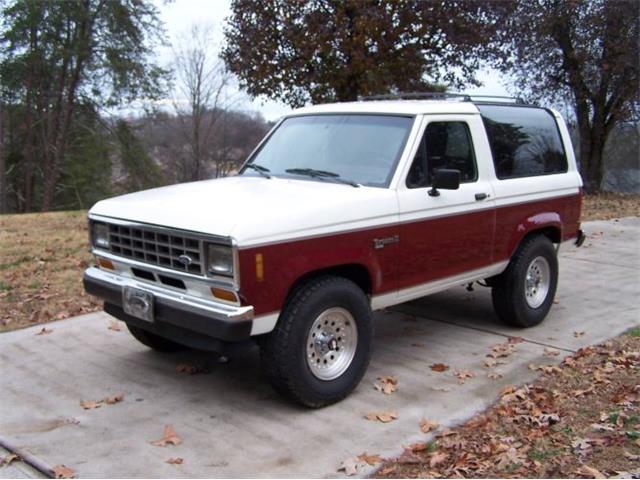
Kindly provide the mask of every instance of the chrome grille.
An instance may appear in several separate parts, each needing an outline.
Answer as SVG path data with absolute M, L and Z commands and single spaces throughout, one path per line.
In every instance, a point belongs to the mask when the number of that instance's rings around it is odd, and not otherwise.
M 159 232 L 149 228 L 128 226 L 113 224 L 107 224 L 109 229 L 109 251 L 113 254 L 143 262 L 197 275 L 203 275 L 203 261 L 201 253 L 201 240 L 187 236 L 180 232 Z M 183 263 L 180 259 L 181 256 L 187 256 L 192 260 Z

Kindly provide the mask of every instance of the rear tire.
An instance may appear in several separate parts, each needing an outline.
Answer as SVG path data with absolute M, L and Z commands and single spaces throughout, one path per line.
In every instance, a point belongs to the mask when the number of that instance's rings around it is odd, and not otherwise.
M 535 235 L 525 239 L 518 248 L 512 258 L 505 272 L 492 280 L 492 296 L 494 308 L 499 317 L 506 323 L 519 327 L 531 327 L 539 324 L 544 320 L 552 306 L 558 284 L 558 264 L 556 251 L 551 241 L 543 235 Z
M 367 368 L 370 360 L 373 335 L 372 315 L 368 298 L 358 286 L 349 280 L 340 277 L 324 276 L 307 282 L 293 294 L 283 309 L 276 328 L 261 340 L 261 360 L 263 369 L 275 390 L 287 398 L 310 408 L 319 408 L 342 400 L 359 384 Z
M 131 325 L 127 323 L 126 326 L 134 338 L 144 345 L 156 351 L 168 353 L 182 351 L 188 349 L 188 347 L 172 341 L 142 329 Z

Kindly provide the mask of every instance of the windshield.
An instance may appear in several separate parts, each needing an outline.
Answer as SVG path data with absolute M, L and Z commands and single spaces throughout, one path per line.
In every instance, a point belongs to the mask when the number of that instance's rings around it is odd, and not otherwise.
M 411 127 L 414 117 L 382 115 L 336 114 L 338 115 L 313 115 L 287 118 L 277 128 L 250 161 L 255 167 L 243 169 L 242 175 L 260 175 L 258 168 L 269 175 L 291 177 L 304 177 L 319 181 L 331 181 L 344 180 L 367 186 L 387 187 L 391 180 Z

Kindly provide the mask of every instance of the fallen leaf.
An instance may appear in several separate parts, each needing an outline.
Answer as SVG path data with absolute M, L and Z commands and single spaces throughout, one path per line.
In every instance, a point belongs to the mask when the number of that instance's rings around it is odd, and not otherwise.
M 459 379 L 459 383 L 461 384 L 465 383 L 466 379 L 468 378 L 472 378 L 475 376 L 474 373 L 469 370 L 454 370 L 454 375 Z
M 101 401 L 87 400 L 81 400 L 80 403 L 81 407 L 86 410 L 95 409 L 100 407 L 101 405 Z
M 518 465 L 522 463 L 525 458 L 524 454 L 518 452 L 515 447 L 509 447 L 508 449 L 497 456 L 498 459 L 497 468 L 504 470 L 513 466 L 511 465 Z
M 16 454 L 11 453 L 3 457 L 0 461 L 0 466 L 7 466 L 11 464 L 11 463 L 20 459 L 20 457 Z
M 164 433 L 162 438 L 158 440 L 150 442 L 152 445 L 157 446 L 163 447 L 167 445 L 167 444 L 178 445 L 182 443 L 182 439 L 178 436 L 174 429 L 172 425 L 166 425 L 164 428 Z
M 502 378 L 502 375 L 496 372 L 491 372 L 487 374 L 487 377 L 490 379 L 497 379 Z
M 74 470 L 62 464 L 61 465 L 57 465 L 52 468 L 52 473 L 55 479 L 67 479 L 74 478 L 76 474 Z
M 113 404 L 118 403 L 122 401 L 124 397 L 124 394 L 118 394 L 113 396 L 109 396 L 101 401 L 107 404 Z
M 397 419 L 399 415 L 394 411 L 378 411 L 376 412 L 371 412 L 366 415 L 365 418 L 372 421 L 379 421 L 383 423 L 387 423 Z
M 389 466 L 383 468 L 377 472 L 381 476 L 389 474 L 395 470 L 397 466 L 393 465 L 389 465 Z
M 176 458 L 169 458 L 166 462 L 166 463 L 171 464 L 182 464 L 183 462 L 183 458 L 179 457 L 174 457 Z
M 487 356 L 495 359 L 498 358 L 502 358 L 510 356 L 514 350 L 514 344 L 510 342 L 505 342 L 507 343 L 502 343 L 494 345 L 492 349 L 491 353 L 487 354 Z
M 631 461 L 640 461 L 640 455 L 638 455 L 632 454 L 626 451 L 624 451 L 624 457 Z
M 515 336 L 509 336 L 507 339 L 508 343 L 513 344 L 521 343 L 524 342 L 524 338 L 523 337 Z
M 543 355 L 546 356 L 557 356 L 561 353 L 557 350 L 552 349 L 546 348 L 545 347 Z
M 606 478 L 601 472 L 594 468 L 590 467 L 585 464 L 575 471 L 576 474 L 584 477 L 598 479 L 602 479 Z
M 52 333 L 53 330 L 45 327 L 44 327 L 35 334 L 37 335 L 43 335 Z M 65 477 L 61 477 L 59 478 L 63 478 Z
M 356 474 L 360 463 L 357 457 L 351 457 L 342 462 L 341 466 L 338 469 L 338 471 L 344 471 L 347 476 L 351 476 Z
M 574 451 L 578 453 L 583 452 L 584 452 L 591 449 L 591 444 L 589 439 L 587 438 L 578 438 L 571 443 L 571 445 Z
M 114 320 L 110 320 L 108 327 L 109 330 L 116 331 L 121 331 L 121 328 L 118 321 Z
M 420 422 L 420 428 L 422 432 L 426 434 L 427 433 L 438 428 L 439 427 L 439 423 L 434 421 L 431 421 L 425 418 L 422 418 Z
M 429 466 L 432 468 L 442 463 L 447 460 L 448 456 L 448 454 L 444 452 L 439 451 L 435 451 L 429 458 Z
M 578 338 L 584 336 L 585 334 L 585 332 L 583 331 L 576 331 L 573 333 L 574 337 Z M 587 468 L 589 468 L 588 466 Z
M 430 366 L 430 368 L 431 370 L 437 372 L 442 372 L 446 371 L 450 368 L 448 365 L 441 363 L 435 363 Z
M 394 376 L 387 376 L 383 377 L 378 377 L 379 383 L 374 384 L 374 388 L 381 391 L 385 394 L 390 394 L 396 391 L 398 382 L 397 378 Z
M 429 447 L 429 443 L 423 442 L 417 442 L 412 444 L 407 447 L 405 447 L 405 449 L 415 453 L 415 452 L 424 451 L 428 449 Z
M 375 454 L 371 455 L 365 452 L 357 456 L 358 460 L 366 463 L 371 466 L 373 466 L 377 464 L 382 462 L 382 458 L 379 455 Z

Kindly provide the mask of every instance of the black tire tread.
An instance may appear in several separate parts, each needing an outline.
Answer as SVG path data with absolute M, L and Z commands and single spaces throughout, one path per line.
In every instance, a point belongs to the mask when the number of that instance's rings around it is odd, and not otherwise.
M 517 304 L 517 298 L 514 286 L 521 280 L 519 276 L 528 266 L 530 251 L 537 249 L 547 249 L 556 265 L 551 265 L 552 270 L 557 271 L 557 260 L 552 242 L 545 236 L 541 234 L 534 234 L 525 238 L 515 252 L 505 272 L 493 280 L 492 297 L 494 309 L 500 318 L 506 323 L 518 327 L 526 328 L 539 324 L 544 318 L 553 301 L 557 286 L 557 279 L 552 282 L 548 296 L 545 302 L 549 304 L 548 309 L 545 305 L 545 314 L 540 318 L 534 321 L 523 313 Z
M 275 329 L 266 336 L 261 343 L 261 361 L 262 367 L 272 386 L 278 393 L 290 400 L 304 405 L 311 408 L 318 408 L 338 401 L 346 397 L 350 392 L 346 391 L 340 398 L 333 398 L 329 400 L 318 400 L 311 397 L 292 380 L 292 375 L 290 370 L 291 362 L 287 355 L 287 348 L 290 344 L 293 330 L 296 326 L 294 320 L 302 307 L 319 291 L 333 285 L 340 285 L 340 288 L 349 289 L 358 294 L 364 295 L 361 289 L 353 282 L 342 277 L 332 276 L 327 275 L 311 279 L 298 287 L 287 301 Z M 356 385 L 364 374 L 364 368 Z

